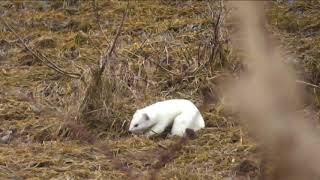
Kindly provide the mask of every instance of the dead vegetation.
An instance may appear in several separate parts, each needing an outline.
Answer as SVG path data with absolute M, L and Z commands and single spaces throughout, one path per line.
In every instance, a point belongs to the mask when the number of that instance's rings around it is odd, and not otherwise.
M 255 2 L 245 2 L 241 3 L 235 3 L 240 11 L 234 14 L 239 17 L 240 25 L 238 37 L 243 37 L 238 42 L 247 56 L 243 62 L 248 67 L 247 74 L 240 77 L 240 79 L 231 84 L 230 90 L 231 104 L 233 108 L 239 111 L 241 118 L 247 126 L 249 131 L 262 148 L 261 150 L 263 162 L 262 163 L 262 179 L 315 179 L 319 177 L 320 170 L 318 167 L 319 157 L 315 152 L 319 149 L 318 134 L 315 130 L 314 124 L 309 117 L 303 117 L 303 111 L 306 107 L 302 105 L 304 97 L 304 89 L 300 85 L 296 83 L 297 76 L 290 65 L 286 64 L 281 54 L 281 49 L 275 46 L 275 41 L 270 36 L 265 26 L 267 24 L 263 11 L 263 3 Z M 266 173 L 265 169 L 272 170 Z
M 226 21 L 230 11 L 222 1 L 205 2 L 199 1 L 137 1 L 128 5 L 126 1 L 4 1 L 0 2 L 0 9 L 2 21 L 0 25 L 0 124 L 0 178 L 111 179 L 211 179 L 238 178 L 257 179 L 261 172 L 259 150 L 245 132 L 240 128 L 237 115 L 225 108 L 222 96 L 224 89 L 218 85 L 233 77 L 238 77 L 244 68 L 238 59 L 243 56 L 230 46 L 230 38 L 229 31 L 234 31 L 233 22 Z M 200 106 L 206 121 L 207 128 L 197 133 L 195 139 L 189 139 L 194 134 L 181 139 L 146 139 L 128 134 L 127 126 L 133 112 L 138 108 L 155 101 L 170 98 L 185 98 L 190 99 Z M 272 24 L 277 20 L 286 23 L 279 14 L 286 8 L 290 8 L 290 12 L 296 10 L 295 6 L 304 7 L 316 14 L 313 10 L 318 4 L 314 2 L 313 6 L 297 2 L 292 4 L 278 3 L 273 5 L 270 14 Z M 289 38 L 293 34 L 286 32 L 285 25 L 273 24 L 279 27 L 284 39 Z M 316 73 L 316 66 L 310 65 L 311 61 L 305 60 L 303 64 L 306 70 Z M 304 57 L 316 57 L 314 49 L 305 47 Z M 316 84 L 317 75 L 313 75 L 310 83 Z M 314 30 L 313 37 L 318 34 Z

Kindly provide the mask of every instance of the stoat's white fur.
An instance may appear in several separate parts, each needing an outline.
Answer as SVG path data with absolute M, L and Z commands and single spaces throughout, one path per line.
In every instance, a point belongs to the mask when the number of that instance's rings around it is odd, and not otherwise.
M 133 133 L 142 133 L 148 137 L 162 133 L 166 128 L 172 124 L 171 135 L 183 136 L 187 127 L 195 131 L 205 127 L 205 123 L 203 118 L 198 109 L 191 101 L 183 99 L 172 99 L 170 100 L 162 101 L 148 106 L 144 108 L 137 110 L 134 114 L 130 124 L 129 131 Z

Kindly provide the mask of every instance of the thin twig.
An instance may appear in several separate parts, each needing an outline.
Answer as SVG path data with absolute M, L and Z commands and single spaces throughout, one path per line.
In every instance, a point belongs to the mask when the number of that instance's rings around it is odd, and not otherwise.
M 0 16 L 0 18 L 2 22 L 19 40 L 24 47 L 35 57 L 50 68 L 61 74 L 65 75 L 72 78 L 77 78 L 78 80 L 81 76 L 81 75 L 77 73 L 73 73 L 67 72 L 58 67 L 57 65 L 50 60 L 45 56 L 38 51 L 37 50 L 33 50 L 29 47 L 28 46 L 21 37 L 22 36 L 18 35 L 16 31 L 8 24 L 4 18 Z
M 297 83 L 299 83 L 307 85 L 315 88 L 319 88 L 320 90 L 320 86 L 314 85 L 316 84 L 311 84 L 311 83 L 300 80 L 296 80 Z
M 104 37 L 107 44 L 110 45 L 110 42 L 109 44 L 108 39 L 102 28 L 100 17 L 99 11 L 100 12 L 98 7 L 97 6 L 97 1 L 95 0 L 93 0 L 93 10 L 95 11 L 95 15 L 97 23 L 101 32 Z
M 166 150 L 169 148 L 167 147 L 166 146 L 159 143 L 157 145 L 162 148 Z
M 166 60 L 168 66 L 169 64 L 169 54 L 167 46 L 165 46 L 165 49 L 164 47 L 166 54 Z
M 121 33 L 123 26 L 125 18 L 127 17 L 129 5 L 129 0 L 127 2 L 127 6 L 125 12 L 124 11 L 120 26 L 118 27 L 116 35 L 110 48 L 108 53 L 102 58 L 101 66 L 98 76 L 99 74 L 99 78 L 104 71 L 106 66 L 107 61 L 112 54 L 115 48 L 116 44 L 117 41 Z
M 209 58 L 210 63 L 215 59 L 216 59 L 218 52 L 221 51 L 221 45 L 219 36 L 220 22 L 221 18 L 222 10 L 220 9 L 215 25 L 213 34 L 214 38 L 212 44 L 212 46 L 214 46 L 211 52 L 210 59 Z M 213 65 L 214 68 L 215 66 L 217 61 L 215 61 Z
M 214 61 L 216 58 L 218 54 L 222 52 L 222 45 L 219 31 L 220 29 L 220 25 L 222 20 L 223 12 L 223 5 L 221 1 L 220 4 L 220 10 L 216 18 L 215 15 L 214 11 L 212 8 L 209 2 L 208 3 L 208 9 L 210 10 L 213 21 L 215 18 L 215 22 L 212 27 L 213 28 L 212 33 L 211 47 L 211 51 L 207 61 L 202 64 L 197 68 L 195 69 L 193 73 L 196 73 L 204 68 L 209 64 L 211 65 L 211 69 L 216 66 L 216 61 Z M 205 47 L 204 50 L 205 52 Z

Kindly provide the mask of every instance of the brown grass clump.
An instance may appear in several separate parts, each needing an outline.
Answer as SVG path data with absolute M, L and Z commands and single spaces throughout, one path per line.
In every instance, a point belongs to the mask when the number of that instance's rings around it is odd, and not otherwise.
M 77 94 L 73 97 L 75 104 L 73 104 L 71 108 L 75 108 L 69 116 L 74 116 L 79 123 L 83 123 L 94 129 L 106 130 L 108 131 L 121 132 L 125 128 L 125 124 L 123 122 L 112 120 L 117 115 L 115 111 L 116 106 L 114 102 L 118 103 L 117 99 L 120 95 L 116 88 L 117 86 L 115 81 L 105 76 L 98 77 L 98 73 L 99 69 L 98 68 L 94 69 L 91 69 L 90 73 L 83 78 L 85 79 L 89 76 L 90 80 L 84 80 L 88 83 L 80 82 L 77 90 Z
M 75 118 L 79 121 L 90 126 L 91 128 L 103 130 L 108 132 L 112 132 L 121 133 L 126 127 L 126 123 L 121 121 L 112 120 L 110 119 L 115 119 L 115 114 L 117 110 L 115 103 L 119 103 L 119 99 L 124 95 L 121 88 L 118 84 L 115 69 L 116 64 L 119 64 L 115 58 L 114 60 L 113 54 L 117 45 L 117 41 L 122 31 L 123 24 L 126 17 L 129 6 L 129 2 L 127 8 L 124 13 L 123 17 L 116 34 L 114 39 L 112 43 L 108 48 L 108 52 L 101 54 L 100 67 L 98 68 L 96 67 L 90 68 L 90 73 L 87 74 L 87 77 L 82 78 L 86 81 L 82 86 L 82 88 L 79 88 L 78 96 L 76 97 L 78 102 L 76 110 L 78 113 Z M 103 33 L 99 20 L 98 14 L 96 14 L 98 23 L 101 31 Z M 94 10 L 97 10 L 94 2 Z M 104 73 L 109 70 L 108 74 Z

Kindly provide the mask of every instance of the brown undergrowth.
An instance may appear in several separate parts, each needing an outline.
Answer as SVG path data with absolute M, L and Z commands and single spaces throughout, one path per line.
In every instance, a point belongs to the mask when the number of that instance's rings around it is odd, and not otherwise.
M 225 8 L 222 1 L 209 2 L 195 1 L 138 1 L 130 3 L 128 9 L 125 1 L 1 1 L 0 14 L 22 39 L 23 44 L 4 23 L 0 23 L 0 142 L 4 142 L 0 147 L 0 178 L 104 179 L 148 178 L 167 179 L 220 179 L 233 177 L 239 174 L 255 178 L 259 175 L 257 148 L 248 136 L 240 129 L 237 116 L 226 109 L 220 96 L 224 90 L 215 85 L 237 75 L 243 70 L 237 56 L 229 45 L 230 41 L 229 30 L 234 30 L 232 24 L 226 21 L 229 10 Z M 196 133 L 197 138 L 193 140 L 156 138 L 148 139 L 131 135 L 126 130 L 132 114 L 136 109 L 156 101 L 170 98 L 185 98 L 194 101 L 201 109 L 206 121 L 207 128 Z M 91 86 L 92 78 L 99 71 L 102 58 L 111 47 L 126 8 L 128 13 L 114 51 L 106 62 L 106 69 L 101 77 L 100 86 Z M 65 72 L 79 74 L 80 78 L 73 78 L 48 66 L 48 59 Z M 41 61 L 22 44 L 39 53 L 45 61 Z M 78 121 L 82 102 L 87 104 L 82 112 L 82 121 Z

